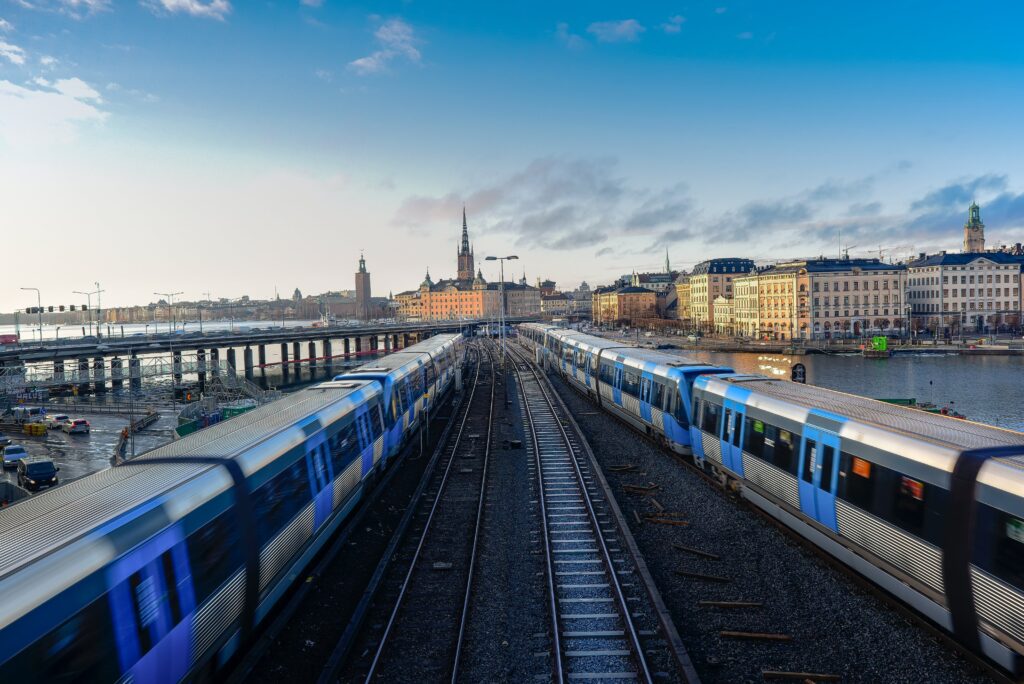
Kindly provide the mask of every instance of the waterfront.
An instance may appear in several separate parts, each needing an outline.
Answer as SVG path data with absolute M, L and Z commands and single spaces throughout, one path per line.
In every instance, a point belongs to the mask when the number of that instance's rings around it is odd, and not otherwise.
M 951 404 L 971 420 L 1024 432 L 1024 393 L 1020 390 L 1024 363 L 1019 357 L 918 354 L 899 355 L 886 359 L 868 359 L 858 355 L 809 355 L 796 357 L 778 354 L 736 353 L 686 350 L 678 353 L 718 365 L 727 365 L 739 371 L 789 379 L 793 363 L 803 363 L 807 370 L 807 383 L 873 398 L 914 398 L 941 406 Z

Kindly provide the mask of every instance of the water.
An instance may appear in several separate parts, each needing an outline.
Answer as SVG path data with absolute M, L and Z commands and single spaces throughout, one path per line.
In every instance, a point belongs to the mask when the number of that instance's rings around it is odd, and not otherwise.
M 801 362 L 807 367 L 807 383 L 872 398 L 915 398 L 920 402 L 931 402 L 939 406 L 951 405 L 971 420 L 1024 432 L 1024 393 L 1021 386 L 1024 379 L 1024 358 L 1012 356 L 898 355 L 888 359 L 867 359 L 860 356 L 810 355 L 797 357 L 777 354 L 737 353 L 684 350 L 680 354 L 719 365 L 727 365 L 739 371 L 789 379 L 792 365 Z

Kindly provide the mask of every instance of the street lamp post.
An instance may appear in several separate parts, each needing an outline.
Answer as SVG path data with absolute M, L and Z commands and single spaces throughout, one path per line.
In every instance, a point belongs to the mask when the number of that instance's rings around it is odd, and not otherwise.
M 169 332 L 173 332 L 174 325 L 173 320 L 173 298 L 183 293 L 179 291 L 179 292 L 166 293 L 154 292 L 155 295 L 164 297 L 168 300 Z
M 91 296 L 95 294 L 98 298 L 98 302 L 102 301 L 99 296 L 104 290 L 100 289 L 98 281 L 96 284 L 96 290 L 91 292 L 73 291 L 74 294 L 83 295 L 87 297 L 88 321 L 89 327 L 89 334 L 92 335 L 93 331 Z M 98 337 L 102 337 L 100 330 L 99 318 L 97 315 L 96 332 Z
M 505 356 L 506 352 L 505 345 L 505 306 L 503 265 L 505 260 L 518 260 L 518 256 L 514 255 L 510 255 L 505 257 L 487 256 L 485 260 L 491 261 L 498 260 L 500 265 L 499 297 L 500 301 L 499 316 L 500 334 L 502 361 L 503 369 L 505 364 Z
M 32 290 L 37 293 L 37 308 L 39 332 L 40 347 L 42 344 L 42 318 L 41 295 L 39 288 L 29 287 L 22 287 L 21 290 L 29 291 Z

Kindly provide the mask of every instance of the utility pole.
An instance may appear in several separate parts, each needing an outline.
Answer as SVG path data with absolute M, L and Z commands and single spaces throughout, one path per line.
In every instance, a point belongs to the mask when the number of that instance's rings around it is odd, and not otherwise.
M 87 301 L 89 333 L 91 336 L 93 333 L 92 313 L 91 298 L 92 295 L 97 295 L 99 302 L 99 295 L 104 291 L 99 288 L 99 282 L 95 283 L 97 289 L 91 292 L 73 291 L 73 293 L 83 295 L 87 297 Z M 97 335 L 100 336 L 100 328 L 99 321 L 97 318 Z

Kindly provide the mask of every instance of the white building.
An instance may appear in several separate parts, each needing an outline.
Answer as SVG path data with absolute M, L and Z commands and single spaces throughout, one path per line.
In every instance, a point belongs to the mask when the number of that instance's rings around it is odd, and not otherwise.
M 1017 327 L 1020 323 L 1022 306 L 1021 295 L 1022 269 L 1024 258 L 1003 252 L 978 252 L 950 254 L 944 253 L 920 257 L 908 265 L 908 302 L 911 307 L 915 329 L 934 331 L 937 335 L 956 334 L 960 329 L 978 332 L 996 332 L 1005 327 Z

